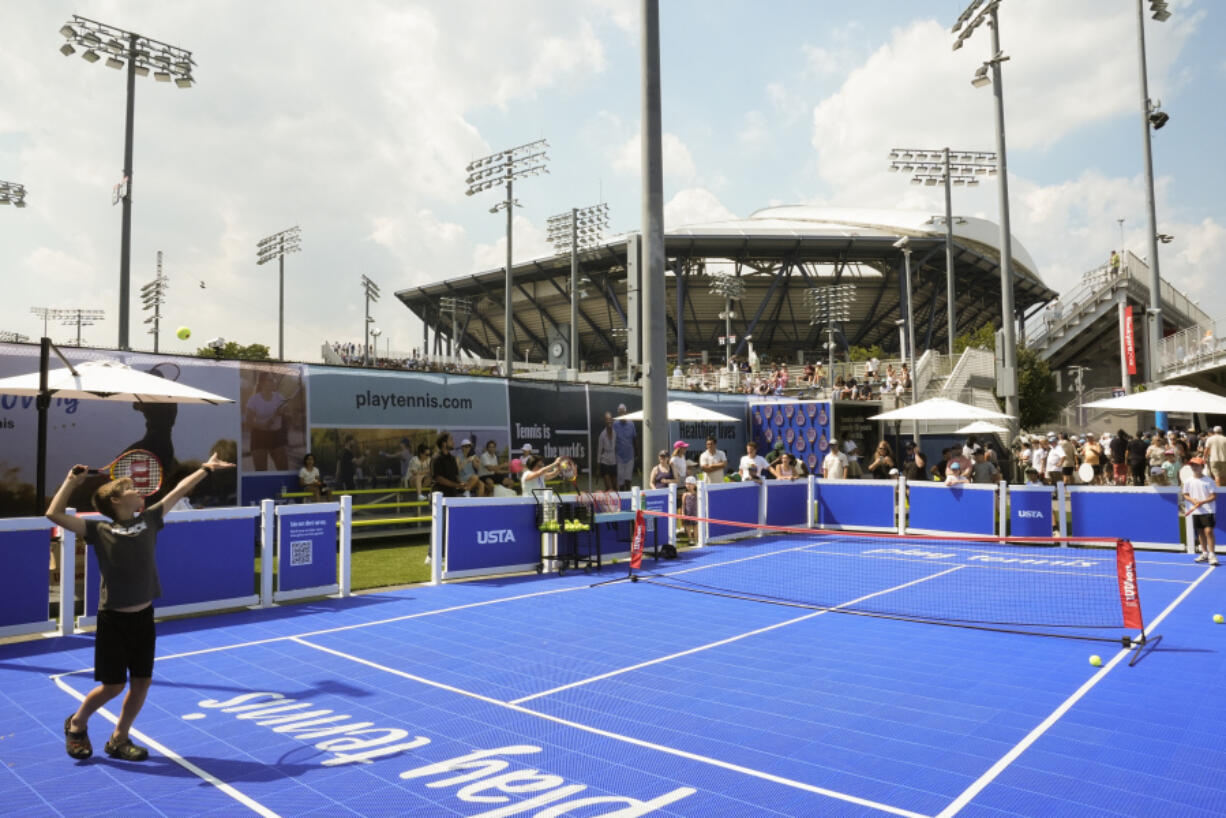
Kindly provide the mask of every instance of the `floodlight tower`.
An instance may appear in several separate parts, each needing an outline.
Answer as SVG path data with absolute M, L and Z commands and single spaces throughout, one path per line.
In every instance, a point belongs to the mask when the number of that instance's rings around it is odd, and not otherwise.
M 370 335 L 371 324 L 374 320 L 370 315 L 370 305 L 372 301 L 378 301 L 380 294 L 379 286 L 365 275 L 361 275 L 361 281 L 365 298 L 365 319 L 363 332 L 364 346 L 364 362 L 368 367 L 372 362 Z
M 287 254 L 301 251 L 300 228 L 295 226 L 261 239 L 257 244 L 257 265 L 262 265 L 277 258 L 279 264 L 279 305 L 278 360 L 284 360 L 284 259 Z
M 579 367 L 578 303 L 579 296 L 578 255 L 580 250 L 589 250 L 602 240 L 604 231 L 608 226 L 608 204 L 602 203 L 584 208 L 572 208 L 569 212 L 550 217 L 547 223 L 548 237 L 558 254 L 569 251 L 571 260 L 570 291 L 570 343 L 569 368 L 576 371 Z
M 82 344 L 82 327 L 91 326 L 105 317 L 105 311 L 97 308 L 56 308 L 32 307 L 31 312 L 44 320 L 44 338 L 47 334 L 47 321 L 52 320 L 61 320 L 63 326 L 76 326 L 76 338 L 75 345 L 79 348 Z
M 152 311 L 152 315 L 143 322 L 152 326 L 148 333 L 153 335 L 154 343 L 153 350 L 156 354 L 159 350 L 161 307 L 165 302 L 165 293 L 168 288 L 168 278 L 163 275 L 163 253 L 159 250 L 157 254 L 157 273 L 154 280 L 141 287 L 142 310 Z
M 460 353 L 460 332 L 461 322 L 466 321 L 472 310 L 472 301 L 466 297 L 444 296 L 439 299 L 439 311 L 440 321 L 445 314 L 451 316 L 452 332 L 448 342 L 448 356 L 452 356 L 452 349 L 454 344 L 454 355 L 458 360 Z
M 169 83 L 172 79 L 179 88 L 190 88 L 194 82 L 192 74 L 194 62 L 190 51 L 127 30 L 74 15 L 59 31 L 66 39 L 59 50 L 66 57 L 76 52 L 74 45 L 85 49 L 81 56 L 88 62 L 95 63 L 101 59 L 100 51 L 107 55 L 105 66 L 118 70 L 127 67 L 125 137 L 123 178 L 115 192 L 123 203 L 121 231 L 119 329 L 118 348 L 128 350 L 132 172 L 135 77 L 148 75 L 152 69 L 155 81 Z
M 933 186 L 939 183 L 944 184 L 947 282 L 947 326 L 949 355 L 953 355 L 956 323 L 955 276 L 953 257 L 953 223 L 951 186 L 977 186 L 982 176 L 996 176 L 996 154 L 989 152 L 952 151 L 947 147 L 937 150 L 926 150 L 895 148 L 890 151 L 890 172 L 911 173 L 911 184 Z
M 1169 115 L 1161 110 L 1161 102 L 1150 99 L 1148 94 L 1147 65 L 1144 31 L 1145 22 L 1143 0 L 1137 0 L 1138 43 L 1145 171 L 1146 177 L 1146 198 L 1149 223 L 1148 239 L 1149 259 L 1149 302 L 1147 328 L 1146 380 L 1151 383 L 1157 380 L 1157 350 L 1163 334 L 1158 247 L 1160 239 L 1156 223 L 1156 212 L 1150 127 L 1157 131 L 1169 121 Z M 1165 22 L 1171 15 L 1167 3 L 1162 0 L 1149 0 L 1152 17 L 1156 22 Z
M 514 338 L 512 296 L 512 264 L 513 208 L 520 205 L 513 196 L 513 184 L 517 179 L 549 172 L 545 164 L 548 160 L 545 150 L 549 147 L 544 138 L 474 160 L 467 167 L 468 174 L 466 195 L 470 196 L 505 183 L 505 199 L 490 209 L 491 214 L 506 209 L 506 265 L 504 295 L 504 375 L 509 378 L 513 376 Z
M 24 185 L 5 181 L 0 181 L 0 206 L 11 205 L 20 209 L 26 206 L 25 200 L 26 192 Z
M 998 393 L 1005 399 L 1006 413 L 1014 418 L 1010 421 L 1012 431 L 1016 432 L 1018 412 L 1016 344 L 1012 262 L 1011 232 L 1009 210 L 1006 141 L 1001 64 L 1008 59 L 1001 50 L 999 33 L 998 10 L 1001 0 L 972 0 L 952 27 L 952 33 L 958 33 L 952 50 L 959 50 L 979 26 L 987 23 L 991 31 L 991 57 L 977 69 L 971 81 L 976 88 L 992 83 L 995 103 L 995 122 L 1000 230 L 1000 255 L 1003 349 L 1001 353 L 1002 366 L 998 383 Z
M 828 382 L 833 383 L 834 375 L 834 325 L 836 321 L 845 322 L 850 320 L 850 308 L 855 295 L 856 285 L 849 283 L 831 284 L 806 290 L 805 299 L 809 307 L 811 325 L 824 324 L 826 329 L 828 358 Z
M 708 285 L 710 294 L 724 296 L 724 311 L 720 313 L 719 317 L 725 320 L 725 334 L 724 341 L 726 358 L 725 364 L 729 372 L 735 371 L 732 358 L 732 343 L 731 320 L 734 315 L 732 308 L 732 301 L 740 301 L 743 297 L 746 285 L 744 279 L 737 275 L 715 275 L 710 278 Z

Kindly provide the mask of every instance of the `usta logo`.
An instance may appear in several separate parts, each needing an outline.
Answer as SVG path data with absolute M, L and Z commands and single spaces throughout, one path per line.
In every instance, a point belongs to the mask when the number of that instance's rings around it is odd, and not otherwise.
M 477 531 L 477 540 L 478 544 L 514 543 L 516 540 L 513 531 L 508 529 Z
M 1024 518 L 1043 519 L 1043 513 L 1038 510 L 1020 510 L 1017 512 L 1019 518 Z

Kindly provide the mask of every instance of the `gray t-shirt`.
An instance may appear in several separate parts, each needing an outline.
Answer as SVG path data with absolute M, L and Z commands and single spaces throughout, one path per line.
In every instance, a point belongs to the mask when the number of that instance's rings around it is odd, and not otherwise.
M 971 472 L 972 482 L 979 484 L 990 484 L 996 482 L 998 478 L 998 469 L 994 464 L 988 461 L 984 460 L 975 463 L 972 467 Z
M 106 519 L 86 519 L 85 542 L 94 546 L 101 576 L 99 610 L 110 610 L 134 606 L 151 601 L 161 595 L 155 555 L 157 534 L 164 526 L 161 506 L 153 506 L 134 519 L 125 521 L 113 521 Z

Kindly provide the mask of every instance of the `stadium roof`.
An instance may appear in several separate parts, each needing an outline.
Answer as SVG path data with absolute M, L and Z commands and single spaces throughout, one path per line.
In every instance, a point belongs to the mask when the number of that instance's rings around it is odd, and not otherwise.
M 766 208 L 745 219 L 673 227 L 666 229 L 669 353 L 676 355 L 679 329 L 687 357 L 706 350 L 722 361 L 723 298 L 708 291 L 708 275 L 735 274 L 745 278 L 746 288 L 732 325 L 742 354 L 745 336 L 751 334 L 757 354 L 794 360 L 799 349 L 809 357 L 823 357 L 824 326 L 812 324 L 803 291 L 838 281 L 858 285 L 848 321 L 837 326 L 839 345 L 881 345 L 887 352 L 899 349 L 896 321 L 902 304 L 902 252 L 892 246 L 900 236 L 910 236 L 916 344 L 920 350 L 946 347 L 944 217 L 926 212 L 846 209 L 799 205 Z M 580 357 L 590 365 L 600 365 L 626 352 L 613 329 L 626 326 L 626 234 L 608 240 L 580 256 Z M 447 296 L 469 299 L 474 309 L 459 323 L 463 349 L 476 356 L 495 358 L 503 337 L 503 272 L 501 268 L 396 292 L 397 297 L 441 337 L 451 336 L 451 317 L 440 310 L 440 299 Z M 568 335 L 570 257 L 566 253 L 518 263 L 514 268 L 513 306 L 518 358 L 527 350 L 534 361 L 547 360 L 551 340 Z M 954 216 L 955 301 L 959 333 L 1000 321 L 998 226 L 988 220 Z M 1019 314 L 1028 313 L 1058 295 L 1040 279 L 1032 256 L 1013 238 L 1015 302 Z

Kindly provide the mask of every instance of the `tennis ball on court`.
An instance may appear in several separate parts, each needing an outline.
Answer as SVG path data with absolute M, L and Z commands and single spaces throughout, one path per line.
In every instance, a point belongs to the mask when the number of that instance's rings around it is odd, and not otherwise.
M 1223 624 L 1226 620 L 1221 613 L 1213 615 L 1213 621 L 1217 624 Z
M 1089 659 L 1090 664 L 1095 667 L 1101 667 L 1103 663 L 1101 657 L 1097 655 L 1092 655 Z
M 176 333 L 177 337 L 181 340 L 186 340 L 190 337 L 191 333 L 190 327 L 182 326 L 178 328 Z

